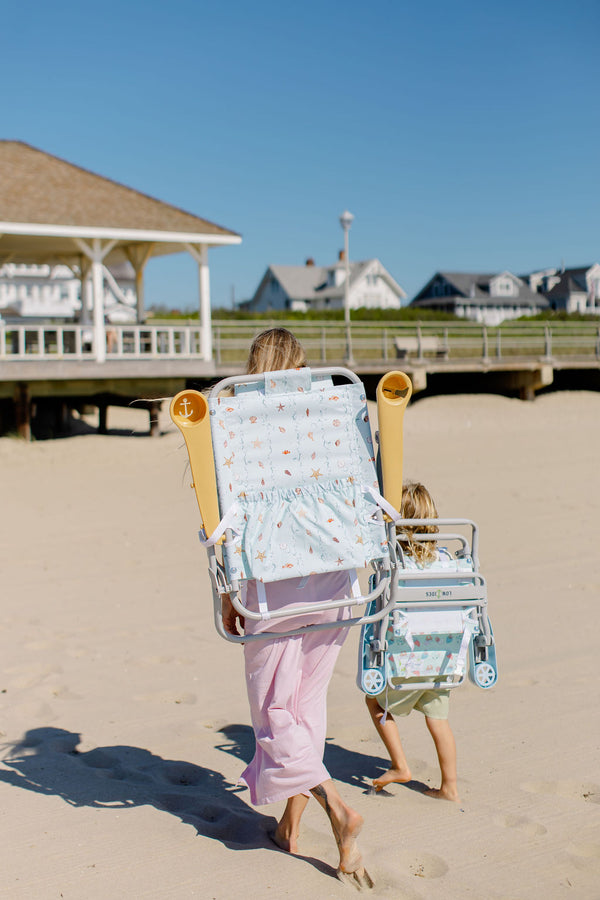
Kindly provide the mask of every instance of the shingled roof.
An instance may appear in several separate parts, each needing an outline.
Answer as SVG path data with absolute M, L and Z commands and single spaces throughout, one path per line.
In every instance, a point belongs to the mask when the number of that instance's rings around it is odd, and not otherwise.
M 520 307 L 524 304 L 532 304 L 539 307 L 547 307 L 547 302 L 543 296 L 532 291 L 529 285 L 516 276 L 512 276 L 517 282 L 518 292 L 515 296 L 507 295 L 494 296 L 490 294 L 490 281 L 502 273 L 451 272 L 446 270 L 437 272 L 411 302 L 410 306 L 429 307 L 436 307 L 445 302 L 459 301 L 462 306 L 494 307 L 499 305 Z M 452 287 L 454 291 L 440 295 L 430 293 L 431 285 L 440 278 Z
M 284 289 L 288 297 L 293 300 L 313 300 L 320 297 L 339 298 L 344 297 L 344 285 L 331 285 L 328 281 L 328 275 L 333 267 L 313 266 L 270 265 L 268 271 L 273 273 Z M 356 281 L 371 261 L 349 262 L 350 276 L 350 285 Z
M 2 222 L 120 229 L 228 236 L 237 237 L 236 233 L 178 208 L 18 141 L 0 140 L 0 218 Z

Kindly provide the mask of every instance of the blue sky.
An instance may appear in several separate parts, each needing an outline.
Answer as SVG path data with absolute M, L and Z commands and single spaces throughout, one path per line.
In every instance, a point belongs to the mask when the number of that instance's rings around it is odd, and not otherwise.
M 100 4 L 24 2 L 3 9 L 3 45 L 0 66 L 3 88 L 1 137 L 23 141 L 242 233 L 243 244 L 210 252 L 212 299 L 215 307 L 252 296 L 268 264 L 302 264 L 309 255 L 319 264 L 331 263 L 344 243 L 338 215 L 347 208 L 356 216 L 350 234 L 351 259 L 378 257 L 412 297 L 436 269 L 522 272 L 551 265 L 579 265 L 600 261 L 598 201 L 600 142 L 600 4 L 595 0 L 506 0 L 501 4 L 475 0 L 373 0 L 369 3 L 305 0 L 301 3 L 185 0 L 157 3 L 107 0 Z M 147 268 L 147 302 L 190 308 L 197 304 L 196 268 L 189 257 L 152 261 Z

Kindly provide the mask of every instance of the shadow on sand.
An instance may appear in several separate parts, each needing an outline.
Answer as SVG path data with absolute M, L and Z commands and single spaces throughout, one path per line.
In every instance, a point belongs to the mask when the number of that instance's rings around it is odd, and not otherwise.
M 262 814 L 248 806 L 238 795 L 241 789 L 227 782 L 221 773 L 184 761 L 166 760 L 144 749 L 130 746 L 108 746 L 82 752 L 76 750 L 81 739 L 79 734 L 52 727 L 38 727 L 27 732 L 21 741 L 4 746 L 5 751 L 0 770 L 0 782 L 41 794 L 61 797 L 68 805 L 101 809 L 120 809 L 147 805 L 176 816 L 184 823 L 193 826 L 198 834 L 219 841 L 230 849 L 245 850 L 264 848 L 283 854 L 269 838 L 276 825 L 276 819 Z M 312 857 L 297 856 L 325 874 L 335 877 L 335 869 Z
M 362 789 L 367 794 L 376 794 L 372 784 L 373 779 L 388 769 L 390 764 L 388 759 L 349 750 L 332 742 L 329 738 L 325 745 L 324 762 L 333 779 Z M 219 732 L 226 740 L 216 748 L 231 754 L 246 764 L 252 759 L 254 752 L 254 735 L 251 727 L 247 725 L 232 724 L 224 727 Z M 410 782 L 394 785 L 394 789 L 405 788 L 422 793 L 432 786 L 412 779 Z M 385 797 L 395 796 L 384 788 L 376 796 Z

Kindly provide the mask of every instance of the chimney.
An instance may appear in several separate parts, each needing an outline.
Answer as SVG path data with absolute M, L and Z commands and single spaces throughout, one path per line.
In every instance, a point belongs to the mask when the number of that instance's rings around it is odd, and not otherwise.
M 342 262 L 345 260 L 345 252 L 343 249 L 339 251 L 338 255 L 338 259 L 341 263 Z
M 312 257 L 308 257 L 310 258 L 307 258 L 305 263 L 306 267 L 311 267 L 315 265 L 315 262 L 313 258 Z

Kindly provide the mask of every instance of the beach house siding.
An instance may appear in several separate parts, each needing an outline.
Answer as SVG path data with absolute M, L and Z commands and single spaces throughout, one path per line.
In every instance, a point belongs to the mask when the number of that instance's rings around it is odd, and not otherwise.
M 596 263 L 590 266 L 573 268 L 551 268 L 537 271 L 522 277 L 527 280 L 532 290 L 541 294 L 548 300 L 549 306 L 552 310 L 570 313 L 576 313 L 600 315 L 600 264 Z
M 506 320 L 518 318 L 527 315 L 534 315 L 548 307 L 548 300 L 542 295 L 534 292 L 527 282 L 508 271 L 496 273 L 436 272 L 410 303 L 411 307 L 447 312 L 486 325 L 495 326 Z
M 81 308 L 81 288 L 80 281 L 68 266 L 31 265 L 7 263 L 0 267 L 0 316 L 6 319 L 61 319 L 70 320 L 78 316 Z M 136 304 L 135 279 L 133 270 L 127 263 L 108 271 L 104 285 L 104 306 L 107 317 L 112 321 L 134 321 Z M 118 289 L 120 297 L 115 296 Z
M 310 258 L 304 266 L 291 266 L 269 265 L 252 299 L 240 306 L 245 309 L 259 312 L 286 310 L 296 311 L 319 310 L 337 310 L 344 309 L 346 269 L 342 254 L 332 266 L 316 266 Z M 361 307 L 388 309 L 399 309 L 407 295 L 377 258 L 365 261 L 350 263 L 349 305 L 352 310 Z

